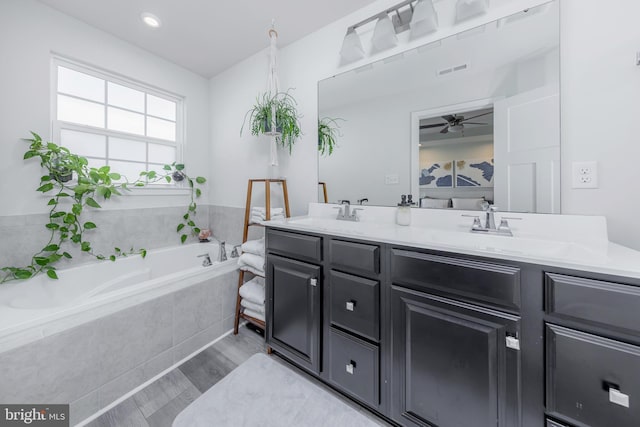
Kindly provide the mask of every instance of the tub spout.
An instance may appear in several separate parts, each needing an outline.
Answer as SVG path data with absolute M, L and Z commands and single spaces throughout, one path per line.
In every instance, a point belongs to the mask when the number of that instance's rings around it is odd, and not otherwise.
M 209 253 L 205 253 L 205 254 L 198 255 L 198 257 L 204 257 L 203 264 L 201 265 L 205 267 L 213 265 L 212 264 Z
M 227 260 L 227 257 L 225 243 L 224 241 L 219 241 L 219 262 L 222 262 Z

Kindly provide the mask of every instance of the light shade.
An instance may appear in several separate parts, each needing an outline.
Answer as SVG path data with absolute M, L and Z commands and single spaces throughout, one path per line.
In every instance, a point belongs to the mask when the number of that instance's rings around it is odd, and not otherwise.
M 150 27 L 155 28 L 157 28 L 161 26 L 161 22 L 159 18 L 156 16 L 150 13 L 145 12 L 141 14 L 141 18 L 144 23 Z
M 411 38 L 417 38 L 435 31 L 438 27 L 438 17 L 433 4 L 432 0 L 418 0 L 413 12 L 413 15 L 410 23 L 411 33 Z
M 355 61 L 364 58 L 364 50 L 360 38 L 355 29 L 349 29 L 343 41 L 342 47 L 340 53 L 342 60 L 347 63 Z
M 379 18 L 374 29 L 372 40 L 373 51 L 382 51 L 396 46 L 398 42 L 393 23 L 387 14 L 385 14 Z
M 478 15 L 486 13 L 489 7 L 489 0 L 458 0 L 456 6 L 456 22 L 460 22 Z

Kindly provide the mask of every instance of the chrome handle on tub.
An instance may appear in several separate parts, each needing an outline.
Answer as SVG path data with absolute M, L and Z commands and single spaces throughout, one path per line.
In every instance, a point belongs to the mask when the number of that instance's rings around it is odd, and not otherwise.
M 354 374 L 354 371 L 356 367 L 356 362 L 352 360 L 351 360 L 349 364 L 346 365 L 346 372 L 352 375 Z
M 355 308 L 356 302 L 356 301 L 351 300 L 353 301 L 347 301 L 346 304 L 346 310 L 349 311 L 353 312 Z
M 317 285 L 317 278 L 310 278 L 309 280 L 309 284 L 312 286 L 316 287 Z

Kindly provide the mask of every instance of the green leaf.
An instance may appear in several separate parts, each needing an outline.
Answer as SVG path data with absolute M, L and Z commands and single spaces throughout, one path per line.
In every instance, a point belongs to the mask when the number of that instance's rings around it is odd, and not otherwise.
M 195 223 L 194 222 L 190 220 L 187 224 L 191 227 L 195 227 Z
M 196 227 L 193 228 L 194 233 L 199 234 L 201 230 L 200 228 Z
M 82 211 L 82 205 L 77 203 L 72 206 L 72 212 L 76 215 L 80 215 Z
M 81 250 L 85 252 L 89 252 L 91 250 L 90 243 L 85 241 L 81 243 Z
M 164 165 L 163 168 L 163 170 L 170 171 L 171 171 L 171 166 L 167 165 Z
M 23 159 L 28 159 L 36 156 L 39 154 L 35 151 L 31 150 L 24 153 Z
M 42 182 L 46 182 L 51 180 L 52 179 L 50 175 L 45 175 L 40 178 L 41 183 Z
M 57 197 L 70 197 L 70 195 L 68 193 L 62 192 L 58 194 L 57 193 Z
M 45 225 L 45 227 L 52 230 L 56 230 L 60 228 L 59 224 L 53 223 L 49 223 Z
M 34 260 L 38 266 L 44 266 L 48 264 L 49 263 L 49 259 L 46 257 L 34 257 Z
M 185 167 L 184 164 L 176 164 L 175 167 L 176 170 L 180 171 L 184 170 Z
M 146 176 L 147 174 L 147 172 L 145 171 L 143 171 L 138 175 L 142 176 Z
M 171 183 L 171 177 L 167 175 L 168 176 L 165 176 L 166 181 L 169 183 Z
M 135 185 L 137 187 L 144 187 L 145 184 L 141 182 L 136 182 Z
M 39 191 L 44 193 L 49 191 L 53 189 L 54 188 L 54 184 L 52 183 L 48 183 L 39 187 L 36 191 Z
M 51 213 L 50 218 L 58 218 L 63 216 L 67 213 L 63 212 L 56 212 L 52 214 Z
M 197 177 L 196 180 L 197 183 L 199 184 L 203 184 L 207 181 L 206 180 L 204 177 Z
M 46 145 L 48 150 L 55 151 L 53 152 L 58 152 L 59 150 L 59 146 L 51 142 L 48 142 Z
M 101 207 L 94 199 L 89 197 L 88 199 L 87 197 L 86 203 L 87 205 L 92 207 L 95 208 L 101 208 Z
M 75 194 L 77 195 L 81 195 L 89 191 L 90 187 L 88 184 L 78 184 L 74 189 Z
M 49 206 L 56 205 L 57 203 L 56 199 L 50 199 L 48 203 Z
M 58 261 L 62 258 L 62 255 L 56 253 L 51 255 L 48 258 L 49 263 L 52 264 L 56 263 Z
M 63 256 L 68 259 L 70 259 L 73 257 L 67 252 L 63 252 Z
M 189 219 L 189 213 L 187 213 L 182 217 L 186 220 Z
M 48 271 L 47 269 L 47 276 L 52 279 L 57 280 L 58 278 L 57 274 L 56 273 L 53 269 L 49 269 Z
M 74 243 L 80 243 L 81 239 L 81 235 L 77 234 L 75 234 L 69 239 Z
M 63 220 L 63 222 L 67 224 L 71 224 L 75 223 L 76 219 L 77 219 L 75 215 L 71 214 L 66 214 Z
M 106 259 L 104 255 L 98 255 L 95 257 L 99 260 L 104 260 Z
M 32 275 L 32 273 L 30 271 L 22 269 L 19 269 L 15 271 L 14 275 L 17 279 L 21 279 L 22 280 L 30 278 Z
M 177 228 L 177 232 L 180 232 L 185 226 L 185 224 L 182 224 L 182 223 L 178 225 Z
M 117 247 L 114 248 L 114 249 L 116 253 L 120 253 L 121 251 L 121 249 Z
M 189 205 L 188 210 L 192 212 L 194 212 L 196 209 L 196 205 L 197 204 L 193 203 Z
M 116 261 L 116 256 L 114 255 L 112 255 L 108 258 L 112 261 Z
M 100 182 L 101 181 L 101 177 L 99 173 L 94 170 L 91 170 L 89 173 L 90 178 L 96 183 Z
M 198 190 L 197 188 L 195 192 L 196 196 L 196 197 L 200 197 L 202 195 L 202 191 L 198 188 Z
M 158 174 L 154 171 L 149 171 L 147 175 L 148 179 L 154 179 L 157 175 Z
M 145 249 L 141 249 L 140 252 L 140 254 L 143 259 L 145 258 L 147 254 L 147 250 Z
M 84 228 L 87 229 L 93 229 L 97 228 L 96 224 L 95 224 L 92 222 L 87 222 L 84 224 Z
M 110 172 L 110 166 L 103 166 L 98 169 L 99 174 L 100 173 L 107 174 Z
M 55 244 L 51 244 L 47 246 L 41 251 L 46 252 L 55 252 L 59 250 L 59 246 Z
M 121 174 L 117 173 L 110 173 L 109 176 L 112 180 L 120 180 L 121 178 Z
M 181 243 L 185 244 L 184 243 L 187 239 L 188 236 L 186 234 L 182 234 L 184 235 L 181 235 Z

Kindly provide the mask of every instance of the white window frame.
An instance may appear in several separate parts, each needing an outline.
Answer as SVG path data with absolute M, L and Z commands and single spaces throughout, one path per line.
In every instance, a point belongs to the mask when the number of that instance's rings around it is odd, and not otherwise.
M 77 61 L 54 54 L 51 61 L 50 107 L 51 115 L 51 131 L 53 141 L 60 143 L 62 130 L 68 130 L 95 134 L 173 147 L 176 149 L 176 163 L 183 163 L 185 140 L 185 124 L 186 120 L 185 107 L 185 97 L 158 89 L 147 84 Z M 60 66 L 133 89 L 176 103 L 176 142 L 162 139 L 86 125 L 57 120 L 58 70 Z M 181 183 L 160 183 L 141 187 L 129 187 L 134 195 L 181 195 L 190 190 Z M 106 94 L 107 88 L 105 83 L 105 99 L 104 104 L 67 94 L 63 95 L 89 102 L 94 102 L 105 106 L 105 128 L 107 123 L 107 112 L 108 106 Z M 146 117 L 166 119 L 147 114 L 145 109 L 145 132 L 147 124 Z M 126 159 L 111 159 L 108 154 L 108 145 L 105 159 L 116 161 L 120 160 L 131 161 Z M 140 114 L 139 112 L 119 107 L 118 108 Z M 156 171 L 161 172 L 161 167 Z M 147 159 L 145 165 L 149 164 Z

